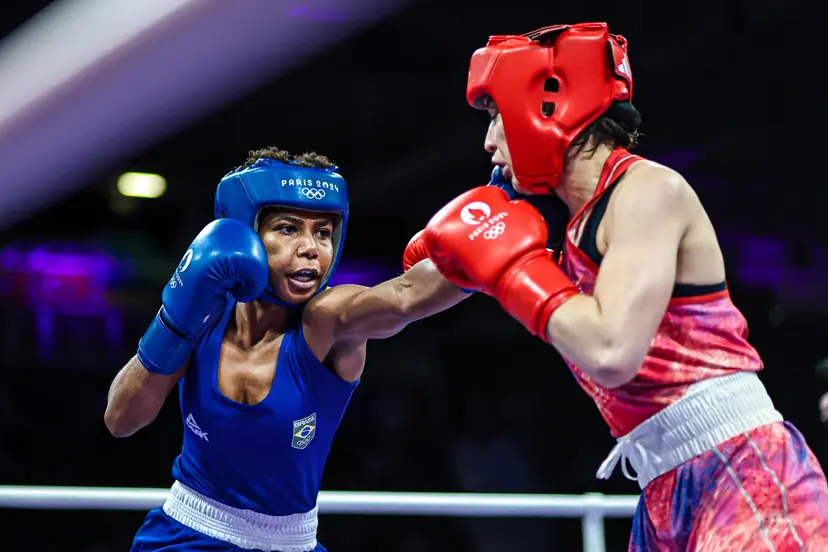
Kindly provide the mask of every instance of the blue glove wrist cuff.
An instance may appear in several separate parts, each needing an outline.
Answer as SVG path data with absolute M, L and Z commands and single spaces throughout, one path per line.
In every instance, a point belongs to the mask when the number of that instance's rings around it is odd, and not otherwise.
M 148 371 L 161 375 L 171 375 L 179 370 L 185 363 L 189 355 L 195 347 L 197 341 L 190 341 L 176 333 L 164 322 L 161 309 L 156 316 L 139 342 L 137 354 L 138 359 Z

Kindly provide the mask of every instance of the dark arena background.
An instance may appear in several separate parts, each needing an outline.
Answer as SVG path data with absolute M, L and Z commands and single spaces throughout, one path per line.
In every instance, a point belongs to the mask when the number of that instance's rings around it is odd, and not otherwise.
M 828 430 L 820 423 L 819 398 L 828 388 L 813 369 L 828 353 L 828 235 L 825 174 L 824 28 L 817 0 L 737 0 L 589 2 L 386 0 L 4 0 L 0 13 L 0 485 L 168 489 L 184 429 L 175 392 L 153 424 L 128 439 L 112 438 L 102 421 L 109 383 L 135 352 L 138 340 L 159 308 L 161 291 L 193 237 L 212 219 L 214 186 L 253 149 L 273 145 L 295 152 L 313 150 L 336 160 L 350 186 L 351 217 L 343 260 L 334 283 L 374 284 L 401 273 L 401 256 L 410 237 L 451 197 L 489 181 L 490 157 L 482 148 L 488 117 L 465 104 L 469 57 L 491 34 L 514 34 L 557 23 L 604 21 L 629 40 L 636 104 L 643 117 L 640 153 L 679 170 L 695 188 L 713 221 L 724 253 L 731 294 L 750 324 L 750 340 L 765 360 L 761 377 L 780 412 L 800 429 L 823 464 L 828 463 Z M 411 325 L 392 339 L 370 343 L 366 370 L 334 443 L 323 481 L 324 491 L 636 495 L 639 487 L 617 472 L 606 482 L 594 474 L 614 442 L 591 400 L 580 390 L 557 352 L 529 334 L 491 299 L 481 294 L 440 315 Z M 324 514 L 318 536 L 330 551 L 580 551 L 585 546 L 580 518 Z M 1 508 L 2 551 L 126 552 L 150 505 L 121 509 Z M 606 551 L 626 551 L 630 517 L 606 518 Z M 10 488 L 2 487 L 0 499 L 8 507 Z

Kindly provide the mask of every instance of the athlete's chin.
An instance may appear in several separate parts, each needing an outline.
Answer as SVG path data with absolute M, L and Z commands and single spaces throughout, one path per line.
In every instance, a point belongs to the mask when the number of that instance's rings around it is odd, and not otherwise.
M 513 177 L 511 181 L 513 187 L 519 194 L 524 195 L 534 195 L 534 192 L 530 189 L 523 187 L 517 179 L 516 177 Z
M 315 281 L 307 282 L 298 282 L 286 277 L 282 285 L 280 287 L 280 295 L 284 301 L 293 304 L 300 304 L 306 302 L 314 296 L 319 286 L 319 282 Z

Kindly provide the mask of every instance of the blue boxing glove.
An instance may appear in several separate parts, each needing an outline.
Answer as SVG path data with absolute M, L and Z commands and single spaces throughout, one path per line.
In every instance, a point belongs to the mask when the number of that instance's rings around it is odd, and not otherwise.
M 137 357 L 148 371 L 162 375 L 171 375 L 180 369 L 204 332 L 219 321 L 227 305 L 229 292 L 238 302 L 249 302 L 260 296 L 266 286 L 268 278 L 267 254 L 260 237 L 253 229 L 234 219 L 219 219 L 208 224 L 193 241 L 162 294 L 162 307 L 138 344 Z
M 495 167 L 491 175 L 491 180 L 488 186 L 495 186 L 504 190 L 512 201 L 519 199 L 526 201 L 538 210 L 547 222 L 548 232 L 548 248 L 555 248 L 560 249 L 567 223 L 569 219 L 569 214 L 565 204 L 555 194 L 545 195 L 523 195 L 515 190 L 510 180 L 504 179 L 501 167 Z
M 491 178 L 488 186 L 495 186 L 504 190 L 508 195 L 510 200 L 515 200 L 523 197 L 514 189 L 510 180 L 505 179 L 502 173 L 502 168 L 496 165 L 491 174 Z

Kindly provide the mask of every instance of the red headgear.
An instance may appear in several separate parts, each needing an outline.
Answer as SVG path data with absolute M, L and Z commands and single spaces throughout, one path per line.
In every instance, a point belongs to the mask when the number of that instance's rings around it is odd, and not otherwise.
M 523 35 L 505 35 L 491 36 L 486 46 L 476 51 L 472 56 L 467 87 L 467 100 L 474 108 L 485 109 L 484 100 L 488 95 L 494 101 L 501 115 L 511 154 L 512 168 L 521 185 L 538 194 L 548 194 L 557 185 L 563 168 L 565 152 L 577 135 L 598 118 L 615 102 L 626 102 L 632 99 L 633 82 L 627 52 L 627 42 L 622 36 L 610 34 L 606 23 L 583 23 L 548 27 Z

